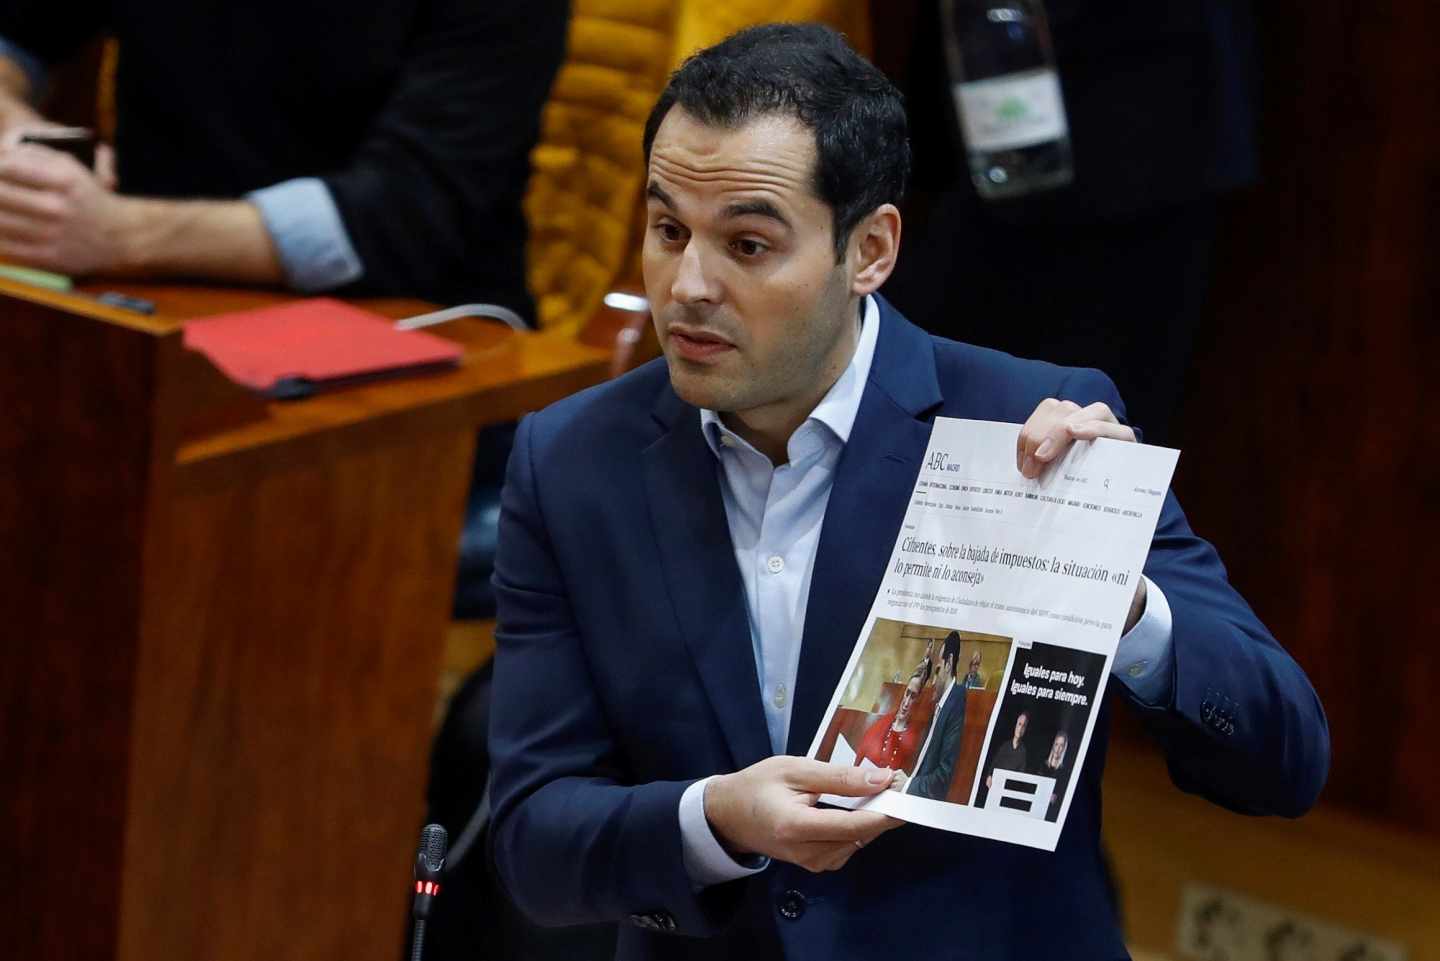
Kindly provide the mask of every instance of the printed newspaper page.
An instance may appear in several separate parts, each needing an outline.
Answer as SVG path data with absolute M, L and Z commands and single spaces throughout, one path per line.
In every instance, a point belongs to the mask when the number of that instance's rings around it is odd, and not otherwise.
M 938 418 L 879 592 L 808 755 L 823 761 L 901 770 L 896 786 L 869 801 L 825 796 L 825 802 L 870 808 L 911 822 L 1054 851 L 1069 808 L 1077 771 L 1087 751 L 1114 655 L 1179 453 L 1173 450 L 1110 440 L 1078 443 L 1035 481 L 1025 479 L 1015 467 L 1019 425 Z

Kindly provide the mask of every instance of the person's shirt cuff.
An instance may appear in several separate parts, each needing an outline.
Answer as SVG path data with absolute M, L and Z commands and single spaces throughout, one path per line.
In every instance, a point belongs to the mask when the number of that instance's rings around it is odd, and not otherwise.
M 47 74 L 44 62 L 23 48 L 0 36 L 0 55 L 9 59 L 19 66 L 26 76 L 30 86 L 29 100 L 33 103 L 39 100 L 44 93 L 47 80 Z
M 1173 648 L 1173 622 L 1171 610 L 1163 591 L 1147 577 L 1146 582 L 1147 593 L 1145 611 L 1131 630 L 1121 637 L 1112 664 L 1112 673 L 1141 703 L 1158 707 L 1168 703 L 1173 692 L 1174 653 Z
M 353 246 L 329 188 L 318 178 L 309 177 L 290 180 L 246 194 L 246 199 L 257 207 L 275 247 L 290 286 L 305 293 L 330 290 L 360 278 L 364 272 L 363 264 Z
M 705 778 L 691 784 L 682 795 L 679 805 L 679 819 L 682 843 L 682 855 L 684 866 L 694 886 L 698 889 L 734 880 L 760 872 L 770 863 L 768 858 L 760 856 L 740 862 L 726 852 L 715 837 L 707 821 L 704 810 L 704 794 L 706 786 L 712 778 Z

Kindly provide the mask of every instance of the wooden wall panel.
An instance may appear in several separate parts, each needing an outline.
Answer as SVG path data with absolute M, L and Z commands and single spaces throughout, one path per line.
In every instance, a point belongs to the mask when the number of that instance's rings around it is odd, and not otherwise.
M 1431 688 L 1440 674 L 1440 622 L 1433 596 L 1440 581 L 1440 436 L 1430 398 L 1440 365 L 1440 303 L 1435 272 L 1440 256 L 1440 83 L 1431 46 L 1440 28 L 1440 7 L 1418 0 L 1379 5 L 1277 1 L 1260 9 L 1265 83 L 1263 107 L 1264 183 L 1231 202 L 1221 237 L 1210 324 L 1203 330 L 1192 372 L 1176 486 L 1197 528 L 1217 543 L 1239 588 L 1310 673 L 1330 716 L 1335 761 L 1325 799 L 1415 829 L 1440 834 L 1440 766 L 1435 763 L 1435 732 L 1440 730 L 1440 701 Z

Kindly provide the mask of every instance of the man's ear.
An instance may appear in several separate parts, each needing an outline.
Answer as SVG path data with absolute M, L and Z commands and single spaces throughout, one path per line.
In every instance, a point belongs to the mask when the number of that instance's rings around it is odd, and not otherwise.
M 855 227 L 851 234 L 849 254 L 855 269 L 851 294 L 864 297 L 878 290 L 893 272 L 898 254 L 901 234 L 901 216 L 895 205 L 886 203 L 873 211 Z

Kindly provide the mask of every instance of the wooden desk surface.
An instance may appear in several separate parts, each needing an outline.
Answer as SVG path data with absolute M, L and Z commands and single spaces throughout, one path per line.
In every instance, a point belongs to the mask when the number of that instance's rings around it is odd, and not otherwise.
M 466 350 L 457 370 L 397 378 L 326 391 L 302 401 L 265 401 L 257 406 L 256 415 L 224 429 L 187 432 L 176 453 L 176 467 L 221 463 L 234 454 L 284 456 L 291 443 L 324 432 L 332 444 L 360 438 L 376 430 L 404 429 L 396 419 L 423 413 L 427 426 L 452 427 L 463 422 L 475 425 L 505 421 L 605 378 L 610 353 L 562 335 L 543 332 L 517 333 L 494 321 L 469 317 L 430 328 L 426 332 L 462 344 Z M 111 289 L 153 302 L 158 309 L 152 317 L 131 314 L 144 328 L 160 333 L 178 331 L 186 320 L 287 302 L 298 298 L 292 293 L 251 289 L 103 283 L 80 287 L 83 296 Z M 396 319 L 436 309 L 424 301 L 400 299 L 355 300 L 356 305 Z

